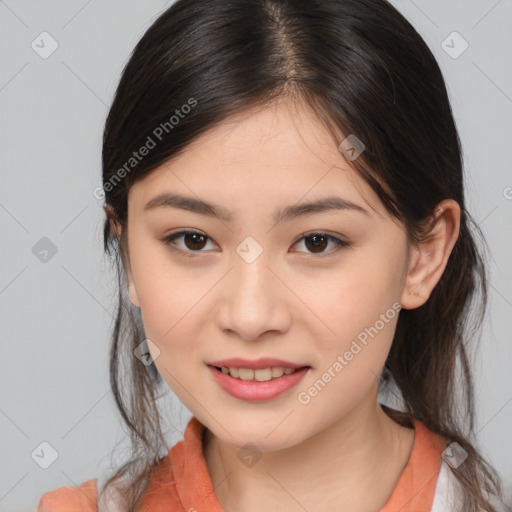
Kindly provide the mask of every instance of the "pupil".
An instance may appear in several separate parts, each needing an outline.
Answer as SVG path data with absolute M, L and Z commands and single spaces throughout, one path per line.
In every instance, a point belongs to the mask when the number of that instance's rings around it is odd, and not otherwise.
M 325 246 L 326 237 L 319 235 L 312 235 L 314 236 L 307 237 L 306 240 L 313 240 L 313 248 L 318 249 L 318 248 L 322 249 L 326 247 Z M 315 252 L 319 252 L 321 251 L 317 251 Z
M 185 242 L 188 248 L 191 249 L 200 249 L 201 247 L 201 242 L 199 242 L 193 237 L 196 237 L 200 239 L 204 239 L 204 235 L 203 235 L 196 233 L 189 233 L 185 235 Z M 192 248 L 187 242 L 191 241 L 192 239 Z M 199 243 L 200 247 L 195 246 Z

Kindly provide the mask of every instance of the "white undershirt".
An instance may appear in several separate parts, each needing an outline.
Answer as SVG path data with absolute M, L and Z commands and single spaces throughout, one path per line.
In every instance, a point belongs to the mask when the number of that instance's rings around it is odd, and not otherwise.
M 437 481 L 433 503 L 431 512 L 461 512 L 462 501 L 461 494 L 461 485 L 444 459 L 441 459 L 441 466 Z M 492 497 L 488 497 L 490 502 L 495 508 L 495 512 L 507 512 L 507 508 L 504 504 L 500 504 L 498 500 Z

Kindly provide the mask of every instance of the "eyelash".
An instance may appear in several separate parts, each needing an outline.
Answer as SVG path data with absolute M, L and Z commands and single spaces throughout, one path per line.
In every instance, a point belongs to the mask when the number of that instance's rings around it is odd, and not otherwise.
M 351 244 L 338 238 L 321 231 L 312 231 L 304 234 L 292 245 L 294 245 L 303 240 L 317 235 L 326 238 L 330 241 L 334 242 L 337 246 L 336 249 L 330 251 L 319 253 L 311 253 L 313 252 L 306 253 L 315 258 L 333 254 L 344 248 L 350 247 Z M 174 240 L 187 234 L 196 234 L 204 236 L 207 240 L 212 240 L 202 232 L 190 230 L 183 230 L 171 234 L 160 240 L 172 250 L 183 253 L 186 257 L 195 257 L 200 253 L 206 251 L 202 250 L 191 251 L 193 250 L 185 250 L 174 247 L 172 247 L 172 243 Z M 303 252 L 302 250 L 297 252 Z

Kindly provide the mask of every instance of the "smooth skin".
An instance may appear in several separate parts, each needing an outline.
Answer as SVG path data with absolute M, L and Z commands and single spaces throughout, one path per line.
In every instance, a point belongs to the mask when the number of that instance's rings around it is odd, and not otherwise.
M 389 418 L 378 403 L 378 378 L 390 349 L 398 317 L 390 320 L 308 404 L 299 403 L 298 393 L 309 389 L 361 333 L 397 302 L 408 310 L 423 305 L 442 275 L 459 233 L 460 207 L 453 199 L 437 204 L 429 238 L 420 245 L 409 244 L 404 226 L 387 212 L 374 191 L 358 176 L 314 113 L 305 104 L 283 100 L 222 122 L 190 144 L 184 151 L 132 186 L 128 198 L 128 276 L 130 301 L 140 308 L 147 336 L 153 343 L 152 355 L 162 377 L 187 408 L 207 427 L 203 451 L 218 501 L 226 512 L 254 512 L 263 510 L 376 512 L 388 501 L 410 456 L 415 430 L 402 427 Z M 300 383 L 275 399 L 252 403 L 231 397 L 216 384 L 205 362 L 232 357 L 248 358 L 274 357 L 312 367 Z M 273 210 L 334 195 L 353 202 L 367 211 L 348 210 L 325 211 L 275 224 Z M 231 211 L 233 219 L 228 221 L 165 205 L 145 210 L 147 203 L 165 191 L 211 202 Z M 247 237 L 254 239 L 263 252 L 249 264 L 236 250 Z M 261 458 L 250 467 L 236 455 L 248 442 L 258 447 Z M 350 244 L 347 248 L 326 239 L 318 247 L 303 235 L 322 231 Z M 181 236 L 166 246 L 164 237 L 186 229 L 198 231 L 207 238 Z M 119 236 L 121 228 L 113 221 L 113 227 Z

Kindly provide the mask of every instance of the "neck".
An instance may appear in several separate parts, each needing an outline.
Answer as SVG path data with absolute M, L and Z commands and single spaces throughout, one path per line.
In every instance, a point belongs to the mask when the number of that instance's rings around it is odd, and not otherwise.
M 388 417 L 377 402 L 378 389 L 374 389 L 365 399 L 340 420 L 295 446 L 274 452 L 264 453 L 255 465 L 248 467 L 240 463 L 237 455 L 238 449 L 222 443 L 209 430 L 205 433 L 203 451 L 218 501 L 225 511 L 249 512 L 267 507 L 294 509 L 300 512 L 332 509 L 358 512 L 380 510 L 389 499 L 410 455 L 415 431 L 400 426 Z

